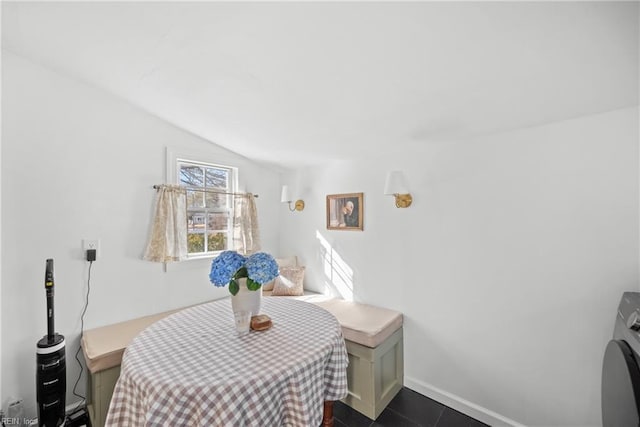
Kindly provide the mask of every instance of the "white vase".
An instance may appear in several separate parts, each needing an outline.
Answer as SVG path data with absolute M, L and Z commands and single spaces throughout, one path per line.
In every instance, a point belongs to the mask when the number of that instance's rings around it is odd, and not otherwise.
M 236 280 L 239 286 L 239 290 L 237 294 L 231 296 L 232 308 L 233 312 L 244 311 L 250 311 L 253 316 L 259 314 L 262 300 L 262 286 L 256 291 L 252 291 L 247 288 L 246 284 L 247 278 L 241 278 Z

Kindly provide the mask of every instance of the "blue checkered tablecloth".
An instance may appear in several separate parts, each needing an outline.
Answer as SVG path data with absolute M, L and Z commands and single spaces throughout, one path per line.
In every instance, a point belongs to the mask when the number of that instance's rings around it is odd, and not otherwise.
M 246 336 L 236 336 L 230 299 L 224 299 L 186 309 L 159 321 L 146 329 L 129 344 L 123 356 L 120 377 L 115 388 L 105 426 L 228 426 L 232 427 L 319 426 L 322 421 L 324 400 L 342 400 L 347 394 L 347 374 L 348 357 L 340 325 L 333 315 L 316 305 L 281 297 L 263 298 L 261 313 L 271 316 L 274 325 L 267 331 L 252 331 Z

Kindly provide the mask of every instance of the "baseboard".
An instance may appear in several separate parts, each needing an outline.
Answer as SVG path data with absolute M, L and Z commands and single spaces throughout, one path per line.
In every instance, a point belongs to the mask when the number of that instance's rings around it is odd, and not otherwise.
M 445 405 L 493 427 L 503 426 L 518 427 L 527 427 L 522 424 L 496 413 L 453 394 L 445 391 L 419 380 L 406 376 L 404 377 L 404 386 Z

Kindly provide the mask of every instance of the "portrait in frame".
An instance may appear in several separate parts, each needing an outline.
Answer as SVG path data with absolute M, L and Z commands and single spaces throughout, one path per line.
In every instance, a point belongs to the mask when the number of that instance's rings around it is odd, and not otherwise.
M 332 230 L 346 230 L 363 231 L 363 193 L 348 193 L 346 194 L 335 194 L 326 196 L 327 229 Z

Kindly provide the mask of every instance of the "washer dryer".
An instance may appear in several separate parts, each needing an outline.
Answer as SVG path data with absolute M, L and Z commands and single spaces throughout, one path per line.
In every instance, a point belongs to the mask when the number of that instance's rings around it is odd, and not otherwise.
M 613 338 L 607 345 L 603 361 L 602 373 L 601 394 L 603 427 L 640 427 L 640 370 L 639 366 L 640 358 L 640 292 L 625 292 L 619 305 L 614 328 Z

